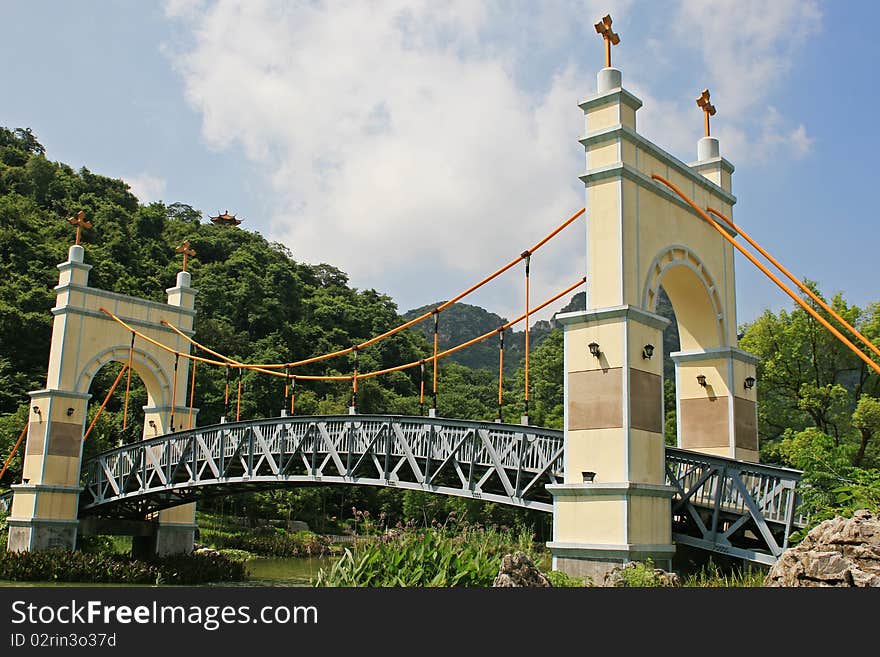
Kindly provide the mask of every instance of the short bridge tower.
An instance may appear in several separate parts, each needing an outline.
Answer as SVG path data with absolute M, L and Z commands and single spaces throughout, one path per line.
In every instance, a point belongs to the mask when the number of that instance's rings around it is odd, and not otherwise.
M 14 485 L 7 550 L 30 551 L 57 547 L 76 548 L 81 461 L 91 385 L 95 374 L 110 360 L 129 364 L 145 384 L 148 400 L 145 413 L 144 439 L 172 431 L 175 417 L 178 430 L 187 428 L 191 417 L 194 425 L 196 410 L 185 405 L 189 362 L 140 338 L 132 342 L 132 333 L 101 310 L 106 309 L 143 334 L 172 347 L 180 354 L 189 354 L 190 344 L 161 323 L 163 319 L 191 336 L 195 313 L 190 274 L 184 270 L 177 274 L 176 286 L 166 290 L 166 304 L 97 289 L 87 285 L 91 265 L 84 264 L 84 249 L 78 243 L 70 247 L 68 260 L 57 266 L 60 271 L 49 360 L 46 388 L 31 392 L 31 406 L 21 484 Z M 195 528 L 195 504 L 188 504 L 158 512 L 150 547 L 160 554 L 191 551 Z

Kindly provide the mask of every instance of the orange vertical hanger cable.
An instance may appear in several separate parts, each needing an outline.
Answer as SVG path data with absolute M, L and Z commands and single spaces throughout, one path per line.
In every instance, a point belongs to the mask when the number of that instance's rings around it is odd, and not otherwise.
M 238 368 L 238 373 L 237 396 L 236 417 L 236 421 L 240 420 L 241 397 L 242 391 L 242 368 Z
M 135 338 L 135 333 L 132 331 L 127 369 L 128 369 L 127 381 L 126 386 L 124 402 L 123 419 L 123 430 L 127 429 L 127 415 L 131 380 L 131 376 L 133 356 L 133 350 Z
M 530 253 L 526 252 L 523 256 L 525 260 L 525 333 L 524 394 L 525 418 L 529 418 L 529 357 L 530 353 L 529 340 L 529 315 L 530 301 L 529 297 L 530 293 Z
M 196 373 L 197 361 L 192 361 L 192 376 L 190 390 L 188 426 L 189 430 L 194 428 L 193 422 L 194 408 L 194 396 L 196 377 Z
M 502 414 L 503 394 L 503 373 L 504 351 L 504 329 L 500 328 L 498 331 L 499 335 L 499 366 L 498 389 L 498 418 L 500 422 L 503 418 Z

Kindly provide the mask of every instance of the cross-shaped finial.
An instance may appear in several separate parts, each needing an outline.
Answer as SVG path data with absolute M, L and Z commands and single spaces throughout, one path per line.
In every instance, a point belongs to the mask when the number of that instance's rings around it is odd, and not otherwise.
M 76 227 L 76 231 L 75 244 L 79 246 L 81 237 L 81 228 L 90 228 L 93 226 L 89 221 L 85 220 L 85 215 L 84 211 L 80 210 L 74 216 L 68 217 L 68 222 Z
M 701 94 L 696 100 L 697 105 L 704 111 L 705 121 L 705 136 L 710 137 L 710 128 L 709 117 L 715 115 L 717 109 L 710 102 L 710 93 L 708 89 L 704 89 Z
M 605 68 L 611 68 L 611 45 L 617 45 L 620 41 L 620 36 L 611 30 L 612 20 L 610 13 L 601 19 L 595 26 L 596 32 L 602 36 L 605 42 Z
M 176 248 L 176 253 L 183 253 L 183 260 L 182 271 L 187 272 L 187 262 L 188 256 L 196 256 L 196 251 L 190 248 L 190 244 L 189 240 L 185 240 L 184 243 Z

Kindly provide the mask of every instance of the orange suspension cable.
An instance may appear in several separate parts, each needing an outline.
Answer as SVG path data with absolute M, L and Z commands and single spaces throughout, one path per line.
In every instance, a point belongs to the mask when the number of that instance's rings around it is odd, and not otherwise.
M 123 365 L 114 382 L 111 386 L 103 402 L 99 408 L 95 416 L 83 436 L 83 442 L 88 437 L 104 410 L 120 380 L 128 368 L 127 365 Z
M 836 320 L 872 350 L 876 354 L 880 357 L 880 350 L 868 339 L 828 305 L 817 295 L 799 280 L 779 262 L 774 258 L 729 218 L 711 207 L 707 207 L 708 212 L 718 216 L 755 248 L 805 293 Z
M 124 401 L 123 424 L 123 430 L 127 429 L 127 414 L 129 398 L 132 366 L 133 354 L 133 350 L 135 338 L 135 334 L 133 332 L 132 335 L 130 345 L 128 364 L 128 373 Z
M 748 252 L 714 220 L 671 182 L 656 174 L 652 174 L 652 178 L 659 181 L 671 189 L 711 225 L 729 242 L 757 267 L 781 289 L 807 312 L 876 372 L 880 375 L 880 366 L 872 360 L 806 303 L 802 299 Z
M 237 399 L 236 416 L 236 421 L 240 420 L 241 395 L 242 393 L 242 368 L 239 368 L 238 371 Z
M 0 470 L 0 481 L 2 478 L 20 446 L 27 432 L 29 424 L 26 423 L 21 432 L 10 454 L 6 460 L 3 466 Z
M 291 379 L 291 384 L 290 407 L 290 411 L 292 417 L 295 409 L 295 386 L 297 377 L 294 374 Z
M 525 372 L 524 381 L 524 393 L 525 417 L 528 418 L 529 414 L 529 355 L 530 351 L 529 340 L 529 307 L 530 303 L 529 299 L 530 289 L 530 253 L 526 251 L 523 255 L 525 262 L 525 361 L 524 368 Z
M 173 375 L 173 383 L 171 401 L 170 427 L 173 434 L 175 431 L 174 418 L 176 407 L 176 394 L 179 358 L 179 353 L 175 352 L 174 368 Z
M 437 361 L 472 345 L 487 339 L 496 333 L 500 329 L 493 329 L 493 330 L 471 339 L 456 346 L 438 353 L 436 357 Z M 584 277 L 541 304 L 531 309 L 531 314 L 535 313 L 569 293 L 586 282 L 586 278 Z M 366 373 L 359 374 L 360 379 L 369 378 L 407 369 L 417 366 L 420 361 L 414 361 L 409 363 Z M 524 320 L 526 314 L 523 314 L 513 320 L 509 321 L 500 328 L 505 330 L 515 325 Z M 434 360 L 433 356 L 423 360 Z
M 189 410 L 188 425 L 188 429 L 193 429 L 194 397 L 196 374 L 197 361 L 193 361 L 192 368 L 192 377 L 191 381 Z
M 521 255 L 467 289 L 440 305 L 436 308 L 370 339 L 351 347 L 290 363 L 258 364 L 249 365 L 248 368 L 278 369 L 305 365 L 350 353 L 356 349 L 363 349 L 425 320 L 437 312 L 441 312 L 453 304 L 507 271 L 521 261 L 525 256 Z M 575 213 L 546 236 L 524 253 L 531 254 L 540 248 L 586 212 L 584 207 Z M 200 344 L 166 321 L 161 319 L 161 323 L 172 330 L 195 346 L 233 365 L 246 365 L 223 355 Z
M 499 367 L 498 390 L 498 420 L 502 422 L 503 387 L 503 371 L 504 349 L 504 329 L 498 329 L 499 337 Z

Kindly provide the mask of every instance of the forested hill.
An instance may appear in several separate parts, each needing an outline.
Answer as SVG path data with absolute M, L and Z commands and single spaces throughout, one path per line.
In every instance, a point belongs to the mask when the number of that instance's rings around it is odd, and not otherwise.
M 400 318 L 392 299 L 373 290 L 357 290 L 347 286 L 347 274 L 329 265 L 308 265 L 297 262 L 283 245 L 269 242 L 256 232 L 204 223 L 199 212 L 182 203 L 140 205 L 124 182 L 46 159 L 44 148 L 30 131 L 0 128 L 0 331 L 0 414 L 13 412 L 28 401 L 26 393 L 45 384 L 58 263 L 65 260 L 75 231 L 65 218 L 82 209 L 94 228 L 82 232 L 86 263 L 92 265 L 90 284 L 96 287 L 163 301 L 165 289 L 173 285 L 181 261 L 174 248 L 188 238 L 196 252 L 189 268 L 198 291 L 196 298 L 198 340 L 224 353 L 245 360 L 285 362 L 349 346 L 399 324 Z M 427 347 L 421 337 L 404 332 L 361 354 L 361 370 L 390 366 L 425 355 Z M 279 413 L 283 391 L 277 380 L 248 382 L 252 389 L 246 400 L 249 412 Z M 317 410 L 317 403 L 329 394 L 334 406 L 344 410 L 348 391 L 332 383 L 302 393 L 303 410 Z M 199 419 L 217 420 L 222 373 L 207 374 L 198 382 L 207 396 Z M 415 394 L 415 383 L 405 376 L 383 382 L 375 394 L 392 397 Z M 299 371 L 303 373 L 351 372 L 349 358 L 343 357 Z M 364 403 L 370 400 L 371 389 L 367 387 Z
M 438 344 L 441 351 L 494 330 L 505 324 L 508 320 L 477 306 L 459 302 L 446 309 L 440 314 L 438 326 Z M 474 369 L 486 369 L 497 371 L 499 360 L 499 337 L 493 336 L 484 341 L 449 356 L 449 360 Z M 506 329 L 504 338 L 505 356 L 504 366 L 505 374 L 510 374 L 517 368 L 524 357 L 525 330 Z M 530 329 L 530 346 L 532 350 L 545 339 L 552 329 L 551 324 L 546 321 L 537 321 Z M 433 319 L 427 319 L 410 330 L 420 333 L 433 345 Z M 421 315 L 437 307 L 443 302 L 439 301 L 406 312 L 403 317 L 408 320 Z

